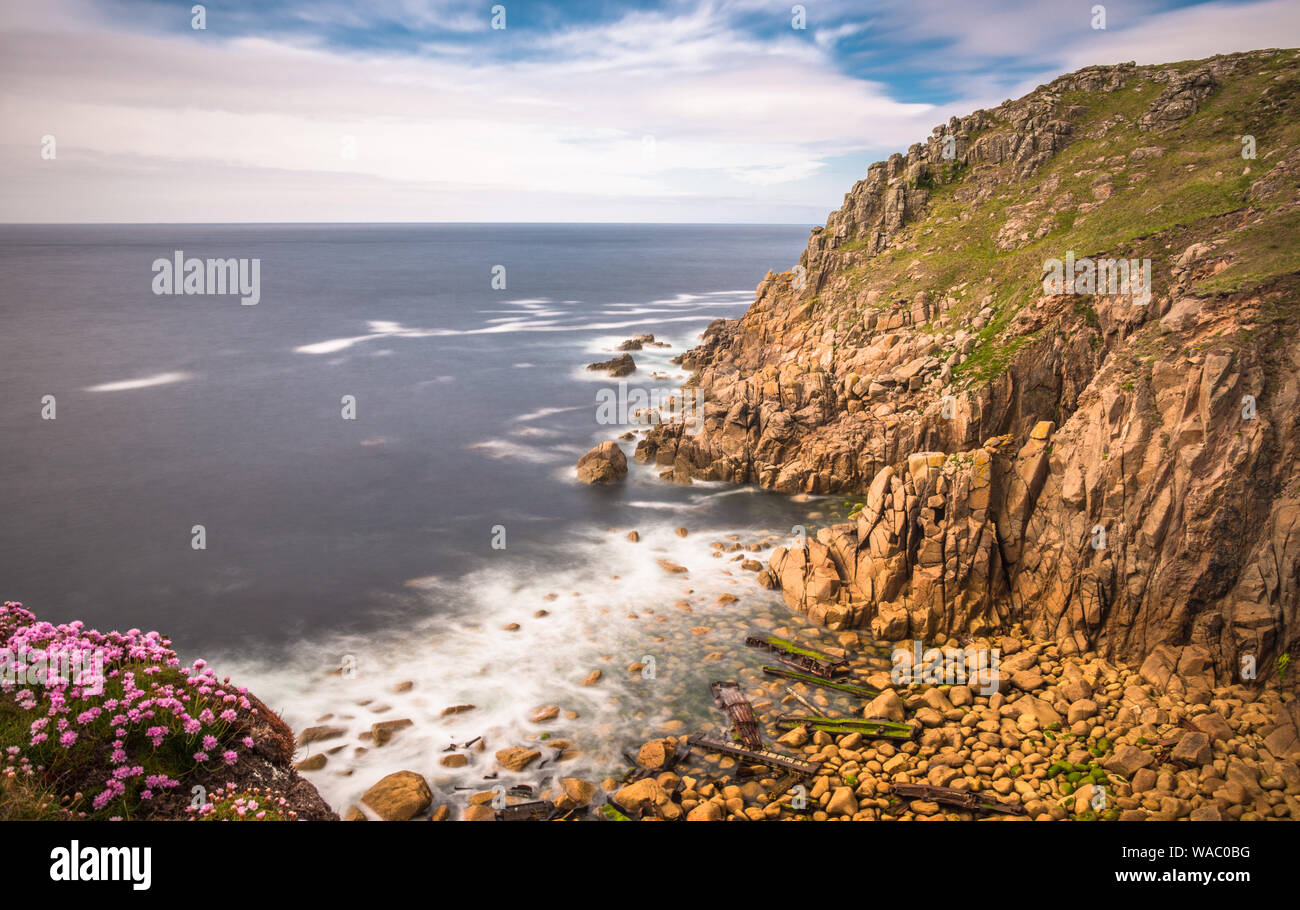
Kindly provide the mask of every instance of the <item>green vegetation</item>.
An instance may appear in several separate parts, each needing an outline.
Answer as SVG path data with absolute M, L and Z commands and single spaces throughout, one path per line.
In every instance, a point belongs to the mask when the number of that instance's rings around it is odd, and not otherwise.
M 925 173 L 913 185 L 928 192 L 923 215 L 903 227 L 879 256 L 865 255 L 868 236 L 855 237 L 838 248 L 851 289 L 849 309 L 829 299 L 823 305 L 827 324 L 844 325 L 843 315 L 885 310 L 924 291 L 933 299 L 953 297 L 948 313 L 957 322 L 973 319 L 986 305 L 993 310 L 966 359 L 953 370 L 954 380 L 966 388 L 991 381 L 1055 334 L 1021 328 L 1016 317 L 1042 297 L 1043 263 L 1073 250 L 1076 257 L 1151 258 L 1155 297 L 1167 292 L 1173 263 L 1193 243 L 1214 241 L 1217 272 L 1200 276 L 1193 289 L 1200 295 L 1248 292 L 1300 271 L 1300 214 L 1293 205 L 1294 177 L 1283 190 L 1252 199 L 1250 187 L 1300 144 L 1300 63 L 1292 50 L 1260 58 L 1216 88 L 1194 113 L 1169 132 L 1139 130 L 1137 122 L 1166 87 L 1141 69 L 1116 92 L 1062 92 L 1054 116 L 1072 123 L 1064 147 L 1027 179 L 1015 179 L 1007 165 L 941 166 Z M 1105 344 L 1097 310 L 1085 299 L 1070 308 L 1093 351 Z M 1242 135 L 1255 137 L 1258 158 L 1242 159 Z M 982 134 L 1013 133 L 1012 123 L 1002 121 L 980 130 Z M 1190 73 L 1204 63 L 1188 60 L 1168 68 Z M 865 289 L 877 291 L 868 305 Z

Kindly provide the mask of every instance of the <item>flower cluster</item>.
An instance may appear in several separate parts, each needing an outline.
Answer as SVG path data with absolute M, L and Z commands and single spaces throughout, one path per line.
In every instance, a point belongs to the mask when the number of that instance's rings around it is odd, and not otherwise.
M 199 807 L 188 807 L 192 820 L 233 821 L 297 821 L 297 813 L 290 809 L 288 799 L 269 790 L 255 788 L 241 790 L 233 783 L 228 783 L 223 787 L 219 788 L 208 795 L 208 801 Z
M 256 714 L 244 688 L 232 686 L 228 677 L 219 680 L 202 659 L 183 669 L 168 640 L 157 632 L 97 632 L 78 622 L 56 625 L 38 620 L 18 602 L 5 602 L 0 611 L 0 647 L 7 661 L 6 674 L 0 674 L 0 698 L 7 698 L 30 718 L 26 744 L 8 747 L 15 774 L 27 760 L 50 769 L 51 777 L 72 778 L 95 794 L 90 804 L 98 815 L 127 816 L 143 802 L 181 785 L 181 778 L 202 767 L 212 770 L 237 764 L 240 744 L 247 750 L 252 740 L 244 735 L 249 715 Z M 55 674 L 53 654 L 96 654 L 94 680 L 86 674 Z M 49 655 L 49 672 L 31 673 L 33 662 L 44 668 Z

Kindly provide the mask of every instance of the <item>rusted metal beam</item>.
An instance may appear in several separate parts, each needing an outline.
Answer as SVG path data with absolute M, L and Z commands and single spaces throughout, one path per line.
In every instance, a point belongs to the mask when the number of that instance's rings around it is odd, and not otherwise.
M 708 738 L 699 733 L 690 738 L 691 747 L 708 752 L 717 752 L 782 771 L 795 773 L 804 776 L 814 775 L 820 767 L 820 762 L 811 762 L 763 749 L 754 750 Z
M 908 741 L 914 739 L 918 734 L 919 728 L 906 724 L 879 719 L 837 718 L 819 715 L 798 715 L 784 714 L 776 720 L 777 725 L 787 729 L 803 726 L 829 733 L 845 735 L 855 732 L 869 738 L 881 738 Z
M 746 645 L 765 649 L 777 655 L 781 662 L 823 678 L 829 679 L 837 674 L 848 672 L 849 668 L 847 661 L 785 639 L 761 633 L 752 633 L 745 638 Z
M 761 668 L 764 674 L 847 693 L 862 698 L 874 698 L 880 694 L 879 690 L 847 682 L 827 679 L 819 676 L 767 666 Z
M 891 789 L 894 794 L 905 799 L 920 799 L 953 806 L 972 811 L 988 811 L 1003 814 L 1022 816 L 1027 815 L 1027 810 L 1021 805 L 1001 802 L 996 799 L 976 792 L 921 784 L 896 783 L 891 785 Z

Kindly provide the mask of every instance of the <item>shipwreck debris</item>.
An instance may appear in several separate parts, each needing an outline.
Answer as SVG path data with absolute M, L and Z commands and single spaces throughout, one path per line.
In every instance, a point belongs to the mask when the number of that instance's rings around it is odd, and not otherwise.
M 694 734 L 688 741 L 692 747 L 707 752 L 717 752 L 747 761 L 754 764 L 760 764 L 784 772 L 807 776 L 813 776 L 820 767 L 821 762 L 811 762 L 763 749 L 751 750 L 732 743 L 727 743 L 709 738 L 701 734 Z
M 926 800 L 973 811 L 988 811 L 1003 814 L 1021 816 L 1027 815 L 1026 809 L 1018 804 L 1004 803 L 994 798 L 971 791 L 921 784 L 897 783 L 891 785 L 892 792 L 901 798 Z
M 757 720 L 752 706 L 735 681 L 712 682 L 710 686 L 714 702 L 727 713 L 731 723 L 734 738 L 750 749 L 762 749 L 762 743 Z
M 564 812 L 548 801 L 529 801 L 506 807 L 496 811 L 496 821 L 548 821 Z
M 880 738 L 907 741 L 914 739 L 918 734 L 919 728 L 912 725 L 879 719 L 835 718 L 818 715 L 790 715 L 786 714 L 777 719 L 777 725 L 787 729 L 804 726 L 827 733 L 838 734 L 858 733 L 867 738 Z
M 833 680 L 811 674 L 767 666 L 761 668 L 764 674 L 802 683 L 809 685 L 822 687 L 842 692 L 866 699 L 873 699 L 880 694 L 879 690 L 849 682 L 840 680 Z
M 746 635 L 745 645 L 766 649 L 777 655 L 781 662 L 829 680 L 835 675 L 848 672 L 849 666 L 847 661 L 775 636 L 759 633 Z

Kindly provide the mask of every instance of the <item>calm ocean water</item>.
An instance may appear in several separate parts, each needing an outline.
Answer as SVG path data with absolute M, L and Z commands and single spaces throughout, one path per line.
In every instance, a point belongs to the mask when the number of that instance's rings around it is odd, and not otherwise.
M 637 483 L 611 491 L 583 489 L 571 482 L 573 462 L 595 441 L 615 435 L 595 422 L 595 389 L 612 383 L 582 369 L 626 336 L 649 330 L 674 347 L 636 355 L 642 366 L 632 381 L 661 388 L 648 374 L 690 344 L 710 319 L 741 314 L 766 270 L 791 267 L 807 234 L 803 227 L 564 225 L 296 226 L 0 227 L 0 360 L 5 469 L 0 481 L 4 596 L 26 601 L 45 617 L 165 630 L 186 649 L 230 644 L 241 638 L 288 639 L 323 629 L 362 628 L 397 608 L 410 578 L 464 575 L 488 563 L 562 560 L 566 530 L 632 522 L 639 498 L 680 503 L 691 493 L 665 485 Z M 192 256 L 260 258 L 262 302 L 242 307 L 234 296 L 154 296 L 150 263 L 179 249 Z M 171 375 L 176 381 L 131 390 L 86 391 L 99 385 Z M 43 395 L 56 396 L 57 420 L 40 420 Z M 505 525 L 507 550 L 492 550 L 490 528 Z M 357 420 L 341 419 L 343 395 L 356 396 Z M 207 550 L 191 549 L 191 527 L 206 528 Z M 506 289 L 490 288 L 493 265 L 505 265 Z M 746 498 L 734 518 L 744 522 L 754 502 Z
M 636 463 L 626 484 L 587 488 L 574 480 L 573 462 L 591 446 L 624 430 L 596 423 L 596 392 L 615 383 L 584 368 L 635 333 L 651 332 L 672 347 L 639 351 L 632 386 L 672 389 L 686 376 L 668 360 L 694 343 L 710 319 L 741 315 L 766 271 L 792 267 L 808 233 L 797 226 L 485 225 L 295 226 L 7 226 L 0 229 L 0 366 L 4 472 L 0 476 L 0 592 L 53 621 L 80 619 L 97 628 L 156 628 L 171 636 L 182 656 L 216 658 L 300 725 L 337 710 L 340 694 L 321 690 L 323 674 L 345 657 L 361 660 L 374 698 L 405 677 L 420 680 L 426 701 L 405 710 L 432 723 L 443 705 L 469 700 L 506 728 L 536 704 L 554 701 L 556 679 L 609 657 L 621 633 L 604 617 L 633 609 L 654 610 L 708 586 L 708 543 L 674 535 L 677 525 L 719 532 L 789 526 L 787 498 L 717 485 L 673 486 Z M 260 258 L 261 302 L 243 307 L 236 296 L 157 296 L 150 264 L 178 250 L 187 256 Z M 551 612 L 550 623 L 511 637 L 499 625 Z M 661 571 L 659 557 L 695 567 L 686 581 Z M 340 415 L 345 394 L 356 397 L 356 421 Z M 490 287 L 495 265 L 505 266 L 506 289 Z M 191 548 L 194 525 L 206 530 L 206 550 Z M 56 420 L 40 417 L 46 395 L 55 396 Z M 749 577 L 745 592 L 780 603 Z M 341 783 L 326 794 L 341 803 L 354 795 Z M 493 526 L 504 526 L 506 548 L 493 550 Z M 643 534 L 640 546 L 624 540 L 631 527 Z M 416 759 L 388 749 L 392 761 Z

